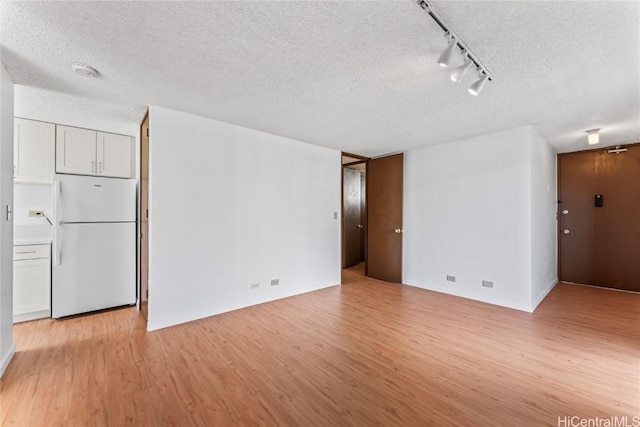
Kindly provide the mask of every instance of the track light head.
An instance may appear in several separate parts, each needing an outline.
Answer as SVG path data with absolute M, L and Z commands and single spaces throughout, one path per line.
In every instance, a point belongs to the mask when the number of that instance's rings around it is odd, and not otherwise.
M 450 37 L 450 41 L 447 47 L 440 56 L 437 62 L 439 64 L 443 67 L 447 67 L 451 61 L 457 43 L 456 38 L 447 33 L 447 37 Z
M 459 82 L 465 75 L 471 67 L 473 63 L 470 58 L 466 57 L 464 64 L 453 70 L 450 76 L 451 80 L 455 82 Z
M 477 97 L 482 90 L 485 84 L 489 77 L 488 75 L 483 72 L 481 77 L 474 83 L 468 88 L 468 92 L 472 95 Z

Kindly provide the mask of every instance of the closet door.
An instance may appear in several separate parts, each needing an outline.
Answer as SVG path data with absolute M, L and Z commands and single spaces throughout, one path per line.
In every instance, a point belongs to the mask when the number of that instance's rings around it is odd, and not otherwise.
M 367 270 L 366 274 L 371 277 L 394 283 L 402 283 L 403 201 L 403 153 L 385 157 L 373 159 L 369 161 L 367 173 Z

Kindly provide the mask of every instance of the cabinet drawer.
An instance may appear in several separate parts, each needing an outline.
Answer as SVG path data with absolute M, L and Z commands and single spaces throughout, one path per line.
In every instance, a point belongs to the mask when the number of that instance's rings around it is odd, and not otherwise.
M 50 245 L 45 244 L 45 245 L 39 244 L 41 245 L 22 245 L 13 247 L 13 259 L 16 260 L 34 259 L 43 258 L 50 258 Z

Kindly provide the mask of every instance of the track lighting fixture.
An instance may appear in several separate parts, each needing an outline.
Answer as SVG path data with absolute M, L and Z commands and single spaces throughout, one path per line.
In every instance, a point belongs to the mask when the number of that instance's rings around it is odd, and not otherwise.
M 588 130 L 586 131 L 588 139 L 588 144 L 591 145 L 595 145 L 599 143 L 599 135 L 600 129 L 598 128 L 599 129 L 594 129 Z
M 447 46 L 438 59 L 437 63 L 444 67 L 449 66 L 453 57 L 457 47 L 462 55 L 464 60 L 463 64 L 452 71 L 450 76 L 452 81 L 457 82 L 461 80 L 473 65 L 478 69 L 480 78 L 467 89 L 469 93 L 476 96 L 480 93 L 487 81 L 491 81 L 495 78 L 484 65 L 479 61 L 477 57 L 459 37 L 455 34 L 451 28 L 436 12 L 425 0 L 417 0 L 417 4 L 426 12 L 445 33 L 445 36 L 449 42 Z
M 472 95 L 477 97 L 482 90 L 486 82 L 489 78 L 489 76 L 483 72 L 482 73 L 480 79 L 479 79 L 468 88 L 468 92 Z
M 443 67 L 447 67 L 450 63 L 454 53 L 454 50 L 457 45 L 456 39 L 447 32 L 444 37 L 450 38 L 449 44 L 445 50 L 441 54 L 437 62 L 439 64 Z
M 451 80 L 455 82 L 457 82 L 461 80 L 471 67 L 473 63 L 467 56 L 464 64 L 457 68 L 453 70 L 450 76 Z

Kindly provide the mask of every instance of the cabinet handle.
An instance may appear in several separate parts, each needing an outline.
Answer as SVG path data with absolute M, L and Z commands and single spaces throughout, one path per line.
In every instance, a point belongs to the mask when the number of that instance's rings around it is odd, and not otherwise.
M 95 161 L 92 161 L 91 164 L 91 172 L 94 173 L 95 173 Z
M 17 254 L 27 254 L 36 253 L 36 252 L 34 249 L 33 251 L 29 251 L 15 252 Z
M 102 162 L 100 162 L 102 161 L 98 162 L 98 173 L 102 173 Z

